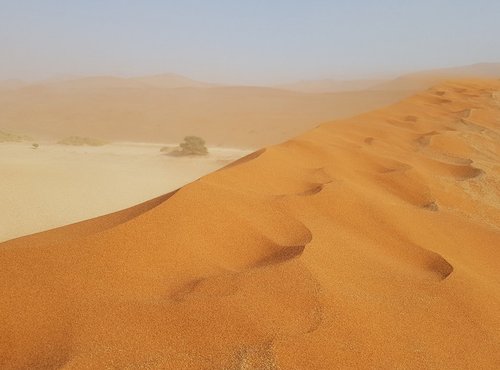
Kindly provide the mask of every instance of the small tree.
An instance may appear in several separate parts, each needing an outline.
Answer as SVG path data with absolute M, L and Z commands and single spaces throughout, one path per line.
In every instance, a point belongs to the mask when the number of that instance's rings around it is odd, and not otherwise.
M 201 138 L 196 136 L 186 136 L 180 146 L 181 149 L 179 155 L 205 155 L 209 153 L 205 145 L 205 141 Z

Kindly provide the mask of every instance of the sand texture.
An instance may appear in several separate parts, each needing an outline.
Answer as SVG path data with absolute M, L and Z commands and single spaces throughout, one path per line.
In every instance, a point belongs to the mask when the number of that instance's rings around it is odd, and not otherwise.
M 282 144 L 266 148 L 164 196 L 119 213 L 0 244 L 0 368 L 139 369 L 500 369 L 500 80 L 464 80 L 446 83 L 394 105 L 347 120 L 324 124 Z
M 176 189 L 224 166 L 249 153 L 238 149 L 220 148 L 209 148 L 209 155 L 197 157 L 172 157 L 160 152 L 161 144 L 129 143 L 114 143 L 99 147 L 58 145 L 49 143 L 41 143 L 38 149 L 34 149 L 29 142 L 0 144 L 0 242 L 10 239 L 46 230 L 106 214 L 132 206 Z

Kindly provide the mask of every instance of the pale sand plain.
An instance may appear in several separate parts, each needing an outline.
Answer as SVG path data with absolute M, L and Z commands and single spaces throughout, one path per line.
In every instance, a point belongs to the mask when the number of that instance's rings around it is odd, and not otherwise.
M 500 80 L 469 80 L 445 83 L 392 106 L 349 119 L 325 124 L 278 145 L 270 146 L 164 196 L 118 213 L 0 244 L 0 368 L 102 369 L 107 368 L 184 369 L 499 369 L 500 330 Z
M 176 189 L 248 153 L 248 150 L 225 148 L 209 148 L 210 155 L 201 157 L 171 157 L 159 152 L 163 144 L 133 143 L 114 143 L 98 147 L 84 147 L 61 145 L 41 142 L 39 149 L 32 149 L 30 141 L 21 143 L 0 143 L 0 241 L 38 232 L 113 212 L 145 201 Z

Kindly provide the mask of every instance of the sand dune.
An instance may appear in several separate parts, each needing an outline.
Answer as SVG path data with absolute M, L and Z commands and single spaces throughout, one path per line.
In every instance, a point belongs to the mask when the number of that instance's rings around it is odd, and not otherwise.
M 312 369 L 378 368 L 389 369 L 490 369 L 499 368 L 500 316 L 500 122 L 499 81 L 473 80 L 446 83 L 392 106 L 347 120 L 328 123 L 277 146 L 268 147 L 161 198 L 115 214 L 0 244 L 1 311 L 0 368 L 29 368 Z
M 331 79 L 305 80 L 289 83 L 276 85 L 275 87 L 287 90 L 302 92 L 316 93 L 337 92 L 370 90 L 377 91 L 405 91 L 409 93 L 415 93 L 424 90 L 442 82 L 452 79 L 475 78 L 490 78 L 488 79 L 500 78 L 500 63 L 478 63 L 473 65 L 426 70 L 407 74 L 394 78 L 383 77 L 368 79 L 347 80 Z
M 25 83 L 14 80 L 0 82 L 0 130 L 20 133 L 42 139 L 58 140 L 68 136 L 90 136 L 112 141 L 156 142 L 160 141 L 177 142 L 187 135 L 203 136 L 211 146 L 255 148 L 278 143 L 312 128 L 319 123 L 348 117 L 373 110 L 396 102 L 450 78 L 477 77 L 500 78 L 500 64 L 484 64 L 419 72 L 403 76 L 391 81 L 379 82 L 367 79 L 346 81 L 330 80 L 302 81 L 270 87 L 232 86 L 197 81 L 180 75 L 166 74 L 129 78 L 105 76 L 58 79 L 35 83 Z
M 123 88 L 142 88 L 151 87 L 172 89 L 175 88 L 190 88 L 213 87 L 218 85 L 194 80 L 184 76 L 169 73 L 152 75 L 137 77 L 96 76 L 92 76 L 76 78 L 74 77 L 54 79 L 28 84 L 43 88 L 47 87 L 63 89 L 81 89 L 92 88 L 96 89 Z M 9 86 L 16 87 L 13 80 L 4 82 Z
M 187 77 L 170 73 L 162 74 L 141 77 L 129 78 L 131 80 L 143 83 L 151 86 L 163 88 L 172 88 L 201 87 L 214 87 L 219 84 L 216 84 L 198 81 L 191 79 Z
M 35 151 L 29 143 L 2 143 L 0 147 L 0 203 L 2 212 L 0 216 L 0 241 L 38 232 L 80 221 L 122 209 L 161 195 L 167 191 L 174 190 L 204 175 L 220 168 L 228 163 L 248 153 L 240 150 L 223 148 L 211 148 L 209 156 L 198 158 L 173 158 L 160 153 L 161 144 L 119 143 L 110 144 L 100 147 L 80 147 L 43 143 Z
M 401 76 L 393 80 L 383 82 L 370 87 L 374 90 L 391 91 L 399 91 L 418 92 L 426 89 L 450 79 L 481 78 L 496 79 L 500 78 L 500 63 L 480 63 L 472 65 L 448 68 L 444 68 L 413 73 Z
M 296 82 L 284 84 L 280 84 L 275 86 L 277 88 L 294 91 L 313 93 L 326 93 L 337 92 L 356 91 L 365 90 L 381 84 L 386 81 L 382 79 L 370 79 L 348 80 L 324 79 L 320 79 L 318 80 L 304 80 Z
M 254 148 L 277 143 L 331 119 L 347 117 L 393 103 L 406 96 L 408 92 L 350 92 L 330 94 L 307 94 L 265 87 L 225 86 L 214 86 L 180 77 L 174 78 L 168 75 L 138 78 L 96 77 L 33 84 L 15 89 L 0 90 L 0 130 L 25 133 L 34 137 L 56 140 L 69 136 L 90 136 L 112 141 L 156 142 L 160 141 L 177 142 L 187 135 L 196 135 L 204 137 L 210 145 L 217 146 Z

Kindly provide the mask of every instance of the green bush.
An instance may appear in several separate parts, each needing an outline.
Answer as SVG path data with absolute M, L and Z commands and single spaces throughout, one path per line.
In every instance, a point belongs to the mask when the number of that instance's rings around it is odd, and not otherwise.
M 195 136 L 186 136 L 182 142 L 176 150 L 170 151 L 166 147 L 161 149 L 168 154 L 174 156 L 179 156 L 202 155 L 207 155 L 208 151 L 206 147 L 205 142 L 202 138 Z
M 205 145 L 205 141 L 201 138 L 196 136 L 186 136 L 183 143 L 180 144 L 182 154 L 187 155 L 205 155 L 209 153 Z

